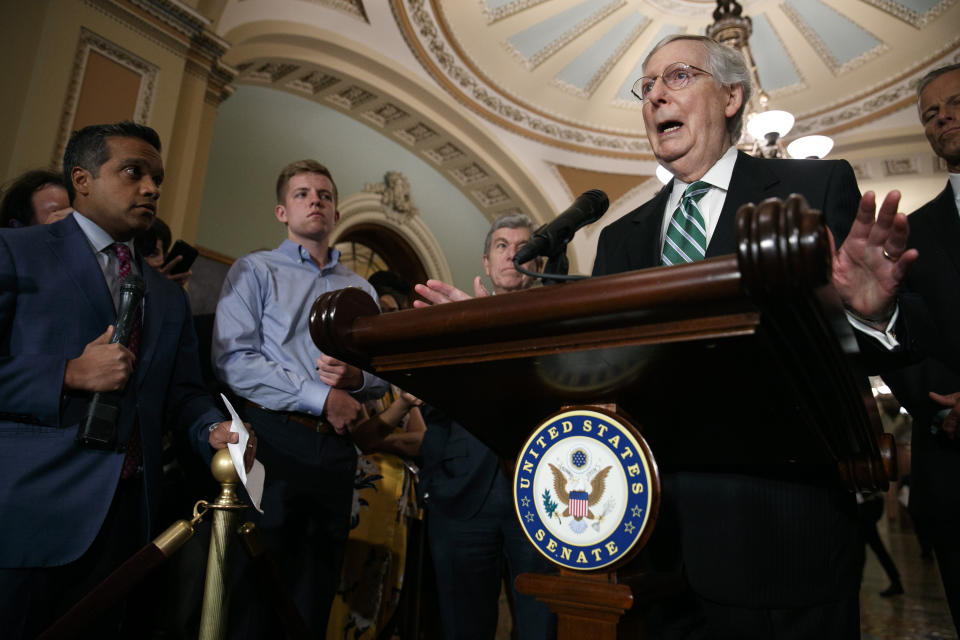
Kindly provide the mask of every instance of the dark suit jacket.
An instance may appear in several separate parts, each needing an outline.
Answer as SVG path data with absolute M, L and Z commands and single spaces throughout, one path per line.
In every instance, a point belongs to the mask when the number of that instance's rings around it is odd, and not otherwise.
M 928 398 L 929 391 L 947 394 L 960 391 L 960 221 L 953 191 L 949 182 L 946 188 L 935 198 L 909 216 L 910 231 L 908 245 L 919 250 L 919 258 L 910 268 L 900 300 L 901 316 L 897 333 L 905 357 L 916 364 L 903 368 L 879 371 L 897 398 L 913 418 L 910 508 L 914 513 L 940 520 L 960 521 L 960 442 L 948 440 L 931 432 L 930 427 L 936 413 L 943 408 Z
M 495 453 L 460 425 L 435 408 L 424 405 L 423 411 L 427 429 L 421 447 L 423 462 L 418 490 L 431 510 L 440 510 L 444 515 L 455 518 L 469 518 L 478 512 L 490 491 L 499 468 L 499 461 Z
M 694 592 L 711 601 L 742 607 L 800 607 L 855 596 L 859 585 L 859 559 L 863 549 L 857 535 L 855 501 L 827 475 L 820 481 L 818 469 L 755 476 L 755 470 L 717 467 L 665 474 L 661 515 L 649 547 L 654 555 L 658 548 L 672 551 L 677 539 L 680 543 L 679 560 Z M 764 160 L 739 153 L 718 224 L 707 248 L 706 257 L 735 253 L 735 213 L 741 205 L 800 192 L 811 207 L 822 211 L 838 243 L 843 241 L 855 217 L 860 196 L 852 169 L 846 161 Z M 660 260 L 662 220 L 672 184 L 668 184 L 651 200 L 602 230 L 593 275 L 600 275 L 657 266 Z M 716 429 L 735 435 L 740 427 L 738 415 L 716 415 Z M 790 428 L 789 407 L 784 407 L 784 415 L 771 428 Z M 671 565 L 658 557 L 659 566 Z
M 81 448 L 75 441 L 79 422 L 83 419 L 91 394 L 64 390 L 62 382 L 67 360 L 75 358 L 116 319 L 115 309 L 100 267 L 83 233 L 72 215 L 52 225 L 0 231 L 0 522 L 0 567 L 37 567 L 62 565 L 81 556 L 91 544 L 105 518 L 119 480 L 125 453 Z M 165 410 L 176 423 L 190 428 L 191 439 L 198 451 L 210 456 L 206 426 L 224 418 L 202 386 L 189 305 L 184 290 L 140 263 L 146 286 L 140 353 L 122 399 L 118 435 L 124 446 L 139 423 L 143 450 L 144 492 L 148 518 L 156 513 L 161 472 L 161 433 Z
M 739 151 L 723 208 L 706 252 L 707 258 L 736 252 L 735 223 L 736 212 L 742 204 L 755 203 L 774 197 L 784 199 L 793 193 L 802 193 L 811 208 L 823 211 L 838 247 L 846 236 L 856 214 L 860 196 L 851 167 L 846 161 L 777 160 L 773 161 L 754 158 Z M 593 274 L 600 275 L 658 266 L 660 262 L 662 226 L 665 207 L 672 188 L 672 182 L 666 185 L 648 202 L 606 227 L 601 233 Z

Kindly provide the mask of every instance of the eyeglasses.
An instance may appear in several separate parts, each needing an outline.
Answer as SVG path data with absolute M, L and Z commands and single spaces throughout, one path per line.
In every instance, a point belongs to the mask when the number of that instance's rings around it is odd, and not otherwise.
M 635 82 L 631 90 L 634 95 L 642 102 L 647 101 L 650 93 L 654 88 L 657 78 L 661 78 L 666 87 L 672 90 L 679 90 L 688 87 L 693 79 L 701 74 L 713 75 L 707 71 L 691 65 L 679 62 L 675 62 L 666 67 L 659 76 L 643 76 Z

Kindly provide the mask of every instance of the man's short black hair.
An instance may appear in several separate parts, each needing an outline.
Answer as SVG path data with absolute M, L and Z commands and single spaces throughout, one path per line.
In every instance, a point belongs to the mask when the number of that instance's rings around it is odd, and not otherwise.
M 161 243 L 161 248 L 164 258 L 171 247 L 172 235 L 169 226 L 159 218 L 154 218 L 151 226 L 134 237 L 134 244 L 137 255 L 144 257 L 152 256 L 155 252 L 158 238 Z
M 16 178 L 5 191 L 0 206 L 0 227 L 24 227 L 36 224 L 36 216 L 33 206 L 32 198 L 35 192 L 48 185 L 53 185 L 66 188 L 62 175 L 50 170 L 41 169 L 29 171 Z
M 63 159 L 63 173 L 71 205 L 75 196 L 71 174 L 74 167 L 80 167 L 90 172 L 94 177 L 98 177 L 100 167 L 110 159 L 106 141 L 110 137 L 121 137 L 138 138 L 148 143 L 160 153 L 161 147 L 159 135 L 150 127 L 129 121 L 125 121 L 117 123 L 86 126 L 72 134 L 66 147 Z
M 368 278 L 368 282 L 373 286 L 379 296 L 392 295 L 397 301 L 401 308 L 405 308 L 413 293 L 413 288 L 411 284 L 401 276 L 395 272 L 382 270 L 374 273 Z

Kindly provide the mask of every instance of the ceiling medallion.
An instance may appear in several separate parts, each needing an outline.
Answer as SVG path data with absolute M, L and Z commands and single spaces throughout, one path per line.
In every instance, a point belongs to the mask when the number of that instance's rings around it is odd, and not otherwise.
M 646 0 L 647 3 L 656 7 L 666 13 L 680 16 L 702 18 L 709 13 L 709 8 L 715 4 L 715 0 Z M 742 3 L 748 5 L 752 3 L 748 0 Z

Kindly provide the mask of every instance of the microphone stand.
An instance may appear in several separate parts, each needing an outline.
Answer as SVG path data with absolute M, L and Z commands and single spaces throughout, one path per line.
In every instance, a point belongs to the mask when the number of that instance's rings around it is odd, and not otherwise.
M 542 280 L 544 285 L 552 285 L 570 281 L 582 280 L 591 277 L 586 275 L 567 275 L 569 270 L 569 261 L 566 254 L 566 248 L 568 243 L 564 243 L 557 252 L 546 256 L 547 260 L 543 272 L 535 272 L 525 269 L 514 259 L 514 268 L 518 273 L 540 279 Z

